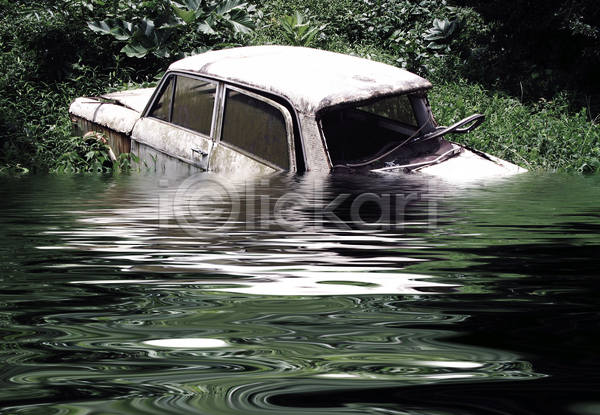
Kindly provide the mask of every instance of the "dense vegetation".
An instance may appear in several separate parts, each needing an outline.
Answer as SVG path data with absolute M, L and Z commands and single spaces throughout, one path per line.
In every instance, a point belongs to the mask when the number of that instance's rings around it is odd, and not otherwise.
M 437 85 L 429 97 L 440 124 L 449 124 L 476 111 L 487 115 L 487 123 L 462 139 L 473 146 L 534 170 L 563 170 L 590 173 L 600 171 L 600 128 L 597 123 L 600 104 L 600 12 L 595 0 L 418 0 L 152 0 L 140 3 L 130 0 L 0 0 L 0 170 L 16 172 L 108 169 L 112 165 L 100 137 L 73 138 L 67 111 L 70 101 L 78 96 L 153 84 L 172 60 L 211 49 L 254 44 L 289 44 L 309 46 L 356 55 L 402 67 L 430 78 Z M 128 166 L 123 157 L 112 166 Z

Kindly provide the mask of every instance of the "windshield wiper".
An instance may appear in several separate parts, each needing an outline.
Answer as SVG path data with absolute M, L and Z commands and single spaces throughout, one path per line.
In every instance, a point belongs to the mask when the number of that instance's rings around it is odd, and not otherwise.
M 462 134 L 471 132 L 485 121 L 485 115 L 481 114 L 474 114 L 448 127 L 441 126 L 432 131 L 422 135 L 413 135 L 395 147 L 381 155 L 377 155 L 366 161 L 356 164 L 346 164 L 347 167 L 363 167 L 391 154 L 406 144 L 419 141 L 420 142 L 433 139 L 452 133 Z

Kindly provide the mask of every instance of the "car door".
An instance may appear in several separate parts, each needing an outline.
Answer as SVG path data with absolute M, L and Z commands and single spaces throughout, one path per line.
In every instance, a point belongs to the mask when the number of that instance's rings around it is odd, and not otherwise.
M 204 169 L 208 169 L 209 156 L 212 150 L 215 134 L 215 121 L 217 113 L 219 84 L 215 81 L 187 74 L 177 73 L 170 73 L 163 79 L 142 118 L 137 122 L 132 133 L 132 140 Z
M 269 173 L 279 171 L 297 171 L 294 146 L 292 118 L 288 110 L 278 103 L 264 96 L 235 87 L 227 85 L 222 90 L 221 102 L 218 119 L 221 120 L 216 131 L 215 144 L 210 155 L 209 162 L 211 171 L 240 171 L 262 173 Z

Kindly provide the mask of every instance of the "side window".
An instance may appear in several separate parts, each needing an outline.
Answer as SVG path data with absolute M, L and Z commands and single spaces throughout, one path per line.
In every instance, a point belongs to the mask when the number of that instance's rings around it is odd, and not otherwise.
M 172 75 L 168 80 L 163 87 L 162 93 L 158 99 L 155 103 L 152 109 L 148 115 L 152 117 L 160 119 L 164 121 L 170 121 L 170 107 L 172 96 L 174 78 Z
M 172 76 L 164 87 L 160 96 L 149 113 L 149 116 L 163 120 L 198 132 L 206 135 L 210 135 L 217 91 L 217 84 L 215 83 L 184 76 Z M 173 95 L 173 88 L 176 90 Z
M 226 95 L 221 140 L 247 152 L 255 155 L 284 169 L 289 169 L 289 151 L 285 117 L 279 109 L 261 100 L 233 90 L 228 89 Z
M 217 85 L 214 83 L 192 78 L 182 76 L 178 76 L 177 79 L 173 105 L 173 109 L 171 122 L 180 126 L 188 128 L 206 135 L 210 135 L 217 89 Z

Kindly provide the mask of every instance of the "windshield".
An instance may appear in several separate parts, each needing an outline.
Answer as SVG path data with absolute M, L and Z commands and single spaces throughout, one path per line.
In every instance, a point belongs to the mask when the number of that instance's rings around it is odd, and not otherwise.
M 411 103 L 407 95 L 401 95 L 389 98 L 365 105 L 355 107 L 359 110 L 380 116 L 380 117 L 385 118 L 412 126 L 416 127 L 417 123 L 414 111 Z
M 321 116 L 321 126 L 328 148 L 331 160 L 334 165 L 355 161 L 371 156 L 394 143 L 400 143 L 415 134 L 419 128 L 414 108 L 414 100 L 405 94 L 386 98 L 375 102 L 348 107 L 327 112 Z

